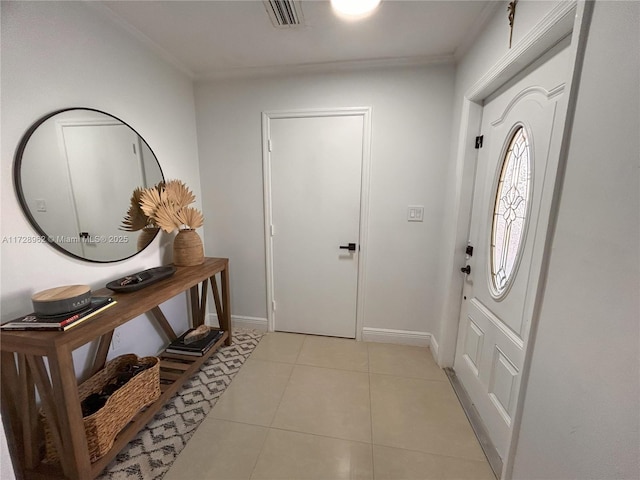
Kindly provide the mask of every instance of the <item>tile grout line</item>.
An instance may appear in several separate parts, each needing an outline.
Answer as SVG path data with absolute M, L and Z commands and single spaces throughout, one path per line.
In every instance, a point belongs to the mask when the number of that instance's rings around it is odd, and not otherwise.
M 250 474 L 248 480 L 251 480 L 255 472 L 261 453 L 262 454 L 267 439 L 268 431 L 268 426 L 260 447 L 260 450 L 255 460 Z M 251 354 L 247 358 L 244 363 L 246 366 L 246 363 L 252 356 L 255 351 L 255 347 Z M 238 423 L 246 425 L 257 426 L 259 425 L 245 423 L 241 422 L 233 422 Z M 266 336 L 266 333 L 262 335 L 261 340 Z M 231 420 L 218 419 L 218 420 L 229 421 L 231 422 Z M 258 426 L 264 428 L 266 427 L 260 426 Z M 257 344 L 256 347 L 257 349 Z
M 269 433 L 269 427 L 265 427 L 267 431 L 266 432 L 264 436 L 264 438 L 260 447 L 260 450 L 255 460 L 248 480 L 251 480 L 253 477 L 258 463 L 261 455 L 262 455 L 267 439 L 267 437 Z M 242 423 L 240 422 L 235 422 L 238 423 Z
M 254 477 L 256 467 L 261 456 L 263 454 L 268 435 L 271 430 L 276 430 L 278 429 L 272 426 L 274 421 L 282 402 L 285 393 L 289 385 L 295 367 L 305 342 L 306 342 L 307 336 L 305 336 L 293 363 L 279 362 L 275 363 L 284 363 L 288 365 L 292 365 L 288 378 L 279 400 L 278 405 L 275 410 L 267 428 L 267 431 L 264 439 L 259 453 L 256 459 L 252 472 L 250 476 L 250 480 Z
M 302 351 L 306 342 L 309 337 L 308 335 L 304 335 L 304 338 L 302 343 L 296 356 L 294 363 L 296 366 L 298 363 L 299 358 Z
M 371 428 L 372 430 L 371 437 L 373 468 L 374 480 L 375 478 L 375 460 L 373 454 L 373 450 L 375 446 L 379 446 L 389 448 L 439 457 L 447 458 L 457 460 L 463 460 L 472 462 L 485 463 L 486 459 L 481 459 L 469 458 L 461 456 L 448 455 L 398 447 L 391 445 L 380 444 L 375 441 L 373 434 L 373 405 L 371 387 L 371 378 L 375 375 L 380 375 L 402 379 L 420 380 L 427 382 L 435 382 L 440 383 L 444 382 L 449 383 L 445 370 L 440 369 L 445 376 L 444 380 L 429 379 L 418 377 L 406 376 L 395 374 L 371 372 L 370 356 L 369 359 L 370 394 L 371 412 Z M 369 355 L 370 352 L 369 347 L 367 350 Z
M 372 480 L 376 478 L 375 457 L 374 451 L 376 446 L 435 457 L 439 457 L 444 459 L 459 460 L 476 463 L 485 463 L 487 461 L 463 456 L 442 454 L 385 444 L 375 443 L 374 437 L 372 380 L 375 375 L 381 375 L 385 377 L 392 377 L 397 379 L 418 380 L 441 383 L 440 380 L 435 380 L 418 377 L 407 377 L 402 375 L 390 373 L 376 373 L 372 371 L 371 360 L 371 350 L 367 344 L 367 356 L 366 371 L 346 369 L 299 363 L 309 335 L 305 335 L 297 352 L 294 363 L 277 361 L 266 359 L 257 359 L 255 360 L 284 365 L 289 365 L 291 369 L 273 414 L 267 425 L 213 417 L 217 420 L 266 429 L 264 436 L 252 466 L 251 472 L 247 478 L 254 479 L 257 472 L 257 466 L 265 451 L 267 437 L 275 430 L 294 434 L 307 435 L 321 439 L 342 441 L 362 445 L 370 443 Z M 370 408 L 370 442 L 337 437 L 324 434 L 306 432 L 290 428 L 273 426 L 277 414 L 282 406 L 282 401 L 291 381 L 293 370 L 297 366 L 335 371 L 358 373 L 367 373 L 368 381 Z M 255 348 L 246 358 L 244 364 L 246 365 L 255 351 Z M 240 373 L 241 368 L 235 373 L 234 378 Z
M 373 443 L 364 441 L 344 438 L 327 435 L 316 433 L 306 432 L 289 428 L 281 427 L 277 427 L 264 427 L 270 430 L 274 430 L 291 433 L 310 436 L 332 440 L 355 443 L 363 445 L 371 445 Z M 241 421 L 237 423 L 242 423 Z
M 372 480 L 375 480 L 375 466 L 374 443 L 373 420 L 373 411 L 372 390 L 372 386 L 371 361 L 369 345 L 367 345 L 367 365 L 369 385 L 370 416 L 371 443 L 371 458 L 372 476 Z
M 292 376 L 295 365 L 295 360 L 293 364 L 286 363 L 287 365 L 292 365 L 288 378 L 279 400 L 278 405 L 274 411 L 273 415 L 270 421 L 268 426 L 266 426 L 267 430 L 259 453 L 256 458 L 249 480 L 253 478 L 258 463 L 262 454 L 263 454 L 268 435 L 272 427 L 273 422 L 281 405 L 283 398 Z M 296 362 L 302 348 L 302 345 L 296 357 Z M 305 337 L 302 344 L 306 341 L 306 335 Z M 277 363 L 284 363 L 286 362 L 274 362 Z
M 440 453 L 428 452 L 420 450 L 412 449 L 390 445 L 378 443 L 372 443 L 373 446 L 377 446 L 382 447 L 409 452 L 417 453 L 430 456 L 439 457 L 456 460 L 462 460 L 470 462 L 474 462 L 489 465 L 486 458 L 481 459 L 475 458 L 471 458 L 462 456 L 450 455 Z
M 389 376 L 398 378 L 409 379 L 422 380 L 430 382 L 448 383 L 448 382 L 447 378 L 443 379 L 444 380 L 425 378 L 424 377 L 410 376 L 401 375 L 390 373 L 385 373 L 373 372 L 369 371 L 369 373 L 374 375 Z

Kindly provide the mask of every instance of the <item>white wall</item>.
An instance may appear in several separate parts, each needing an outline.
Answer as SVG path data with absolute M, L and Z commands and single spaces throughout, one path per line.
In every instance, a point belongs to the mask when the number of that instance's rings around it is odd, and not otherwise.
M 506 15 L 508 1 L 497 3 L 491 16 L 481 33 L 457 64 L 455 83 L 452 129 L 451 155 L 447 177 L 447 188 L 444 205 L 443 246 L 439 277 L 443 287 L 442 310 L 439 314 L 439 325 L 433 332 L 440 345 L 439 363 L 444 367 L 453 365 L 458 320 L 460 312 L 463 276 L 459 270 L 465 263 L 465 248 L 467 244 L 468 221 L 473 185 L 475 158 L 465 158 L 463 151 L 459 151 L 461 133 L 466 144 L 473 144 L 474 137 L 481 133 L 472 128 L 467 131 L 462 123 L 463 100 L 469 89 L 509 52 L 509 28 Z M 517 5 L 516 18 L 514 22 L 512 48 L 515 48 L 560 1 L 520 0 Z M 479 114 L 472 110 L 469 125 L 479 125 Z
M 261 111 L 362 106 L 372 106 L 371 184 L 364 322 L 365 327 L 431 332 L 436 325 L 436 317 L 441 308 L 438 272 L 439 259 L 442 251 L 443 194 L 449 154 L 453 84 L 453 67 L 449 65 L 307 76 L 294 76 L 239 80 L 233 79 L 206 82 L 196 85 L 197 120 L 204 207 L 209 217 L 204 245 L 209 253 L 230 256 L 232 314 L 266 319 L 266 287 L 261 142 Z M 425 205 L 425 223 L 407 223 L 407 205 Z
M 596 2 L 596 9 L 588 43 L 556 233 L 554 240 L 549 275 L 533 350 L 533 363 L 524 403 L 522 424 L 515 454 L 514 479 L 537 479 L 638 478 L 640 442 L 639 331 L 640 249 L 639 119 L 639 63 L 637 47 L 640 33 L 637 2 Z M 506 52 L 504 12 L 501 5 L 480 37 L 458 66 L 456 75 L 453 161 L 449 179 L 449 206 L 464 187 L 467 171 L 456 154 L 463 94 Z M 513 38 L 518 42 L 518 25 L 535 26 L 557 3 L 519 2 Z M 453 275 L 451 285 L 456 285 L 458 267 L 464 260 L 464 242 L 459 242 L 452 254 L 443 257 L 443 276 Z M 459 294 L 454 287 L 445 300 L 442 325 L 458 317 Z M 452 221 L 445 226 L 446 245 L 452 245 L 458 226 Z M 469 141 L 478 133 L 468 131 Z
M 126 121 L 145 138 L 157 156 L 167 178 L 182 178 L 200 198 L 198 161 L 192 81 L 168 66 L 95 9 L 83 2 L 1 2 L 2 23 L 1 90 L 2 113 L 1 124 L 1 236 L 36 235 L 18 206 L 12 182 L 12 163 L 16 147 L 27 128 L 42 115 L 61 108 L 77 106 L 91 107 L 108 112 Z M 160 246 L 161 240 L 156 239 L 143 253 L 129 260 L 110 264 L 94 264 L 72 259 L 46 245 L 1 243 L 0 279 L 1 319 L 7 320 L 31 310 L 30 295 L 37 291 L 59 285 L 85 283 L 96 289 L 125 274 L 169 262 Z M 123 348 L 117 354 L 132 351 L 142 354 L 156 353 L 164 341 L 146 318 L 141 317 L 123 327 Z M 166 314 L 177 329 L 186 329 L 185 297 L 167 302 Z M 77 371 L 86 367 L 87 348 L 82 347 L 74 355 Z M 3 479 L 7 460 L 3 458 Z
M 640 290 L 640 57 L 638 46 L 640 39 L 640 4 L 636 2 L 596 2 L 588 40 L 566 171 L 546 288 L 535 343 L 513 476 L 519 479 L 640 479 L 640 373 L 639 369 L 640 309 L 638 294 Z

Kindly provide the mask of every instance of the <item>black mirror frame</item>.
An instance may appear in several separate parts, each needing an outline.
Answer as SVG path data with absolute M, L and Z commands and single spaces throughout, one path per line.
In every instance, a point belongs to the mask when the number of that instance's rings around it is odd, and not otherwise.
M 14 157 L 13 168 L 13 179 L 14 187 L 18 202 L 28 221 L 40 236 L 43 243 L 47 243 L 60 252 L 66 255 L 86 262 L 103 264 L 106 263 L 115 263 L 129 259 L 143 251 L 152 243 L 158 233 L 157 231 L 153 237 L 145 247 L 126 257 L 113 260 L 94 260 L 85 258 L 77 255 L 65 249 L 53 240 L 40 226 L 32 214 L 25 199 L 21 181 L 21 171 L 23 155 L 29 140 L 39 126 L 52 117 L 61 113 L 74 110 L 81 110 L 90 111 L 102 114 L 115 119 L 128 127 L 142 140 L 153 155 L 156 160 L 163 182 L 165 178 L 164 174 L 156 155 L 143 137 L 131 126 L 116 116 L 100 110 L 88 107 L 72 107 L 54 111 L 42 117 L 29 127 L 23 136 L 20 141 Z

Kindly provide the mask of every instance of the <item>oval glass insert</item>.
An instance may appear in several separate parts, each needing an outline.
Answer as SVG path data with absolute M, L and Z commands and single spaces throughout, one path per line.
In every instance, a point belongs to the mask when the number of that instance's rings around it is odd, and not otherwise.
M 514 131 L 504 156 L 496 193 L 493 211 L 493 221 L 491 233 L 490 260 L 490 272 L 492 289 L 495 296 L 503 296 L 506 292 L 515 273 L 518 257 L 523 243 L 528 210 L 530 186 L 530 153 L 529 142 L 524 127 L 519 125 Z

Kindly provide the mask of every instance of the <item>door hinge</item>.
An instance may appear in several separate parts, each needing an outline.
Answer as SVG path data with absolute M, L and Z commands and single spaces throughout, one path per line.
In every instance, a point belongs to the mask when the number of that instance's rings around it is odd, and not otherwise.
M 274 299 L 272 302 L 272 311 L 274 311 L 275 313 L 276 309 L 276 302 Z
M 475 149 L 479 149 L 482 148 L 483 144 L 483 135 L 481 135 L 475 137 Z
M 474 256 L 473 255 L 474 247 L 470 245 L 469 244 L 466 248 L 466 255 L 468 255 L 470 257 Z
M 272 152 L 272 143 L 271 139 L 268 139 L 268 151 L 271 152 Z

